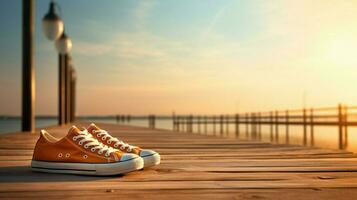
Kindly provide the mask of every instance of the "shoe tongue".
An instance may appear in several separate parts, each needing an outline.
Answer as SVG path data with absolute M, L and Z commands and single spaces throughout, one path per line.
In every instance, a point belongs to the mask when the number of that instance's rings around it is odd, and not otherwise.
M 67 137 L 72 137 L 76 135 L 79 135 L 81 131 L 76 126 L 72 126 L 68 132 Z
M 87 127 L 88 132 L 92 133 L 94 130 L 101 130 L 98 126 L 93 123 L 91 123 L 88 128 Z

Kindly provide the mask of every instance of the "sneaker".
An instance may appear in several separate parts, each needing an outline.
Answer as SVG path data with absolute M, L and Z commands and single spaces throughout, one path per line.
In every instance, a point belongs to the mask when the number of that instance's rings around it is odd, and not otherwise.
M 110 146 L 123 152 L 129 153 L 133 153 L 138 155 L 144 159 L 144 168 L 154 166 L 160 164 L 160 154 L 152 150 L 146 149 L 142 149 L 139 147 L 130 145 L 112 136 L 106 131 L 102 129 L 101 129 L 93 123 L 87 128 L 88 132 L 92 134 L 92 135 L 104 144 Z
M 44 130 L 41 130 L 40 137 L 37 142 L 34 151 L 31 166 L 32 170 L 35 171 L 55 173 L 82 174 L 87 175 L 116 175 L 138 170 L 143 168 L 143 159 L 135 154 L 125 153 L 104 145 L 85 131 L 81 131 L 77 128 L 74 125 L 69 131 L 67 135 L 61 139 L 57 139 Z

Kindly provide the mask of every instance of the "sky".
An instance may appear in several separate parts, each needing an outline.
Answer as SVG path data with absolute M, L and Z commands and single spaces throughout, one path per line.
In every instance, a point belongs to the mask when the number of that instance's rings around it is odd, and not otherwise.
M 61 9 L 60 14 L 65 24 L 65 28 L 73 43 L 73 48 L 71 53 L 78 77 L 77 88 L 77 115 L 141 114 L 170 114 L 174 112 L 181 114 L 205 114 L 276 110 L 293 108 L 334 106 L 341 102 L 351 105 L 357 105 L 357 0 L 347 0 L 198 0 L 58 0 Z M 0 0 L 0 7 L 0 115 L 21 115 L 21 0 Z M 36 115 L 57 115 L 57 74 L 58 70 L 57 55 L 53 42 L 47 40 L 42 33 L 41 20 L 48 10 L 49 0 L 36 0 L 35 62 L 36 70 Z

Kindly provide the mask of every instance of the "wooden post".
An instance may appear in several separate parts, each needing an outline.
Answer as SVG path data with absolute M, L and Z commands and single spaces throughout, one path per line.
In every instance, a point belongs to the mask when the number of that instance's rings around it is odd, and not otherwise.
M 213 119 L 213 134 L 216 135 L 216 117 L 214 114 Z
M 306 145 L 307 143 L 307 121 L 306 110 L 304 107 L 303 112 L 303 144 Z
M 33 57 L 34 49 L 34 29 L 35 31 L 34 22 L 34 0 L 23 0 L 22 3 L 22 123 L 22 131 L 34 132 L 35 130 L 35 76 L 34 55 Z
M 151 116 L 152 115 L 148 115 L 148 125 L 150 129 L 152 127 Z
M 183 132 L 185 132 L 185 123 L 186 117 L 184 116 L 180 116 L 181 130 Z
M 71 70 L 71 90 L 70 88 L 71 94 L 70 92 L 71 101 L 70 106 L 71 104 L 70 113 L 70 122 L 74 122 L 76 120 L 75 118 L 76 104 L 75 106 L 76 98 L 76 74 L 75 70 L 72 65 Z
M 279 142 L 279 112 L 277 111 L 275 111 L 275 141 L 278 142 Z
M 193 133 L 193 117 L 191 114 L 189 117 L 189 132 L 192 133 Z
M 204 133 L 207 134 L 207 115 L 205 115 L 204 118 Z
M 254 139 L 254 134 L 255 136 L 254 129 L 254 113 L 250 113 L 250 126 L 251 138 Z
M 255 113 L 251 113 L 251 129 L 252 137 L 255 141 L 256 137 L 256 124 Z
M 226 124 L 226 134 L 228 137 L 229 133 L 229 115 L 226 115 L 225 119 L 227 120 L 225 120 Z
M 314 111 L 312 107 L 310 110 L 310 145 L 313 146 L 314 146 Z
M 173 131 L 177 131 L 176 124 L 176 120 L 175 113 L 172 113 L 172 129 Z
M 65 69 L 65 115 L 65 123 L 69 123 L 70 121 L 70 115 L 71 111 L 70 110 L 71 106 L 70 104 L 71 100 L 70 93 L 70 80 L 71 82 L 70 75 L 70 65 L 71 59 L 70 55 L 66 54 L 65 57 L 65 61 L 64 65 Z
M 235 117 L 235 129 L 236 137 L 238 138 L 240 133 L 239 130 L 239 122 L 240 124 L 239 118 L 239 114 L 236 114 Z
M 58 124 L 60 125 L 64 125 L 66 122 L 66 114 L 65 116 L 66 110 L 66 102 L 65 104 L 66 98 L 65 100 L 66 83 L 65 77 L 66 71 L 65 64 L 66 60 L 65 55 L 58 54 L 59 64 L 59 72 L 58 77 L 59 75 L 58 82 L 59 80 L 58 87 L 58 110 L 59 108 L 58 115 Z
M 289 144 L 290 140 L 289 142 L 289 112 L 290 111 L 286 110 L 286 134 L 285 141 L 286 139 L 286 144 Z
M 346 149 L 348 145 L 348 107 L 346 106 L 344 106 L 344 143 L 343 148 Z
M 260 141 L 262 138 L 262 115 L 260 111 L 258 114 L 258 135 Z
M 155 115 L 149 115 L 148 118 L 149 124 L 149 128 L 154 129 L 155 129 L 155 117 L 156 119 Z
M 220 131 L 219 132 L 221 135 L 222 137 L 223 133 L 223 116 L 222 114 L 219 118 Z
M 246 131 L 246 138 L 249 138 L 249 113 L 246 113 L 245 116 Z
M 274 127 L 273 120 L 273 113 L 271 110 L 270 115 L 269 119 L 270 117 L 270 123 L 269 121 L 270 125 L 270 141 L 272 142 L 274 140 L 273 131 L 273 125 Z
M 201 116 L 197 116 L 197 129 L 198 133 L 201 133 Z
M 339 149 L 343 149 L 343 145 L 344 147 L 343 142 L 344 139 L 343 134 L 343 113 L 342 106 L 340 103 L 338 106 L 338 122 L 339 138 Z
M 156 127 L 156 117 L 157 116 L 153 115 L 153 129 L 157 128 Z

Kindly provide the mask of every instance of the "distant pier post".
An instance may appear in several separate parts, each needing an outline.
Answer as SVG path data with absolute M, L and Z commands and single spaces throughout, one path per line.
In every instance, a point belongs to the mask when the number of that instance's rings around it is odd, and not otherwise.
M 213 119 L 213 134 L 216 135 L 216 117 L 214 114 Z
M 273 133 L 273 113 L 271 110 L 269 117 L 270 131 L 270 141 L 272 142 L 274 138 Z
M 223 128 L 224 130 L 223 123 L 223 118 L 224 120 L 223 115 L 220 115 L 220 134 L 222 137 L 223 133 Z
M 34 132 L 35 128 L 35 118 L 34 114 L 35 110 L 35 73 L 34 58 L 33 54 L 34 50 L 34 4 L 34 0 L 22 0 L 22 7 L 22 131 L 27 131 Z
M 197 116 L 197 132 L 200 133 L 201 133 L 201 116 L 199 116 L 201 115 Z
M 236 137 L 239 137 L 239 114 L 236 114 L 235 117 L 235 131 Z
M 289 110 L 286 110 L 286 138 L 285 139 L 287 144 L 289 144 L 290 140 L 289 142 Z
M 71 120 L 70 121 L 71 105 L 71 96 L 70 98 L 71 90 L 70 92 L 71 88 L 70 86 L 71 80 L 71 68 L 71 56 L 68 54 L 66 54 L 65 57 L 65 63 L 64 67 L 65 73 L 65 115 L 65 123 L 69 123 Z
M 278 142 L 279 142 L 279 111 L 275 111 L 275 141 Z
M 303 144 L 306 145 L 307 143 L 307 121 L 306 110 L 304 107 L 303 112 Z
M 58 91 L 58 125 L 62 125 L 65 124 L 66 119 L 65 118 L 65 110 L 66 106 L 65 101 L 65 73 L 66 75 L 65 64 L 66 60 L 65 59 L 65 55 L 58 54 L 59 64 Z
M 204 118 L 204 133 L 207 134 L 207 115 L 205 115 Z
M 248 140 L 249 136 L 249 113 L 246 113 L 245 116 L 246 132 L 246 137 Z
M 230 121 L 230 117 L 228 114 L 226 117 L 226 134 L 228 137 L 229 133 L 229 127 Z
M 75 115 L 76 105 L 75 106 L 76 98 L 76 74 L 75 70 L 73 66 L 71 66 L 70 76 L 71 80 L 70 85 L 70 100 L 71 98 L 70 105 L 70 122 L 74 122 L 76 119 Z
M 343 149 L 343 145 L 344 147 L 343 142 L 344 139 L 343 134 L 343 119 L 342 106 L 340 103 L 338 106 L 338 122 L 339 138 L 339 149 Z
M 313 146 L 314 146 L 315 141 L 314 140 L 314 111 L 312 107 L 310 110 L 310 145 Z
M 348 108 L 345 104 L 344 109 L 344 149 L 346 149 L 348 145 Z
M 156 118 L 155 120 L 156 116 L 154 115 L 149 115 L 148 118 L 149 124 L 149 128 L 154 129 L 155 129 L 155 122 Z

